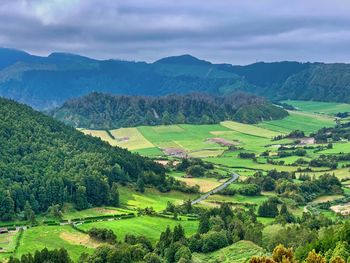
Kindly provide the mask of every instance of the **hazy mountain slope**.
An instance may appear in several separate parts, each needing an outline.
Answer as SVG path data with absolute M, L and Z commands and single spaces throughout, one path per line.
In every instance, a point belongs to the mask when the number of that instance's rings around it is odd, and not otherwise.
M 61 107 L 52 112 L 54 117 L 72 126 L 96 129 L 110 129 L 143 125 L 178 124 L 182 123 L 199 124 L 205 124 L 216 123 L 226 120 L 234 120 L 246 123 L 255 123 L 263 120 L 280 119 L 288 115 L 286 111 L 267 102 L 260 97 L 239 93 L 223 97 L 202 94 L 176 95 L 171 95 L 160 97 L 120 96 L 115 96 L 98 93 L 92 93 L 90 95 L 68 101 Z
M 301 63 L 295 62 L 256 63 L 245 66 L 235 66 L 227 64 L 215 64 L 186 55 L 164 58 L 152 63 L 111 60 L 97 60 L 72 54 L 54 53 L 47 57 L 39 57 L 30 55 L 24 52 L 5 49 L 0 49 L 0 96 L 8 97 L 41 109 L 49 108 L 60 105 L 68 99 L 85 95 L 94 91 L 114 94 L 133 95 L 163 95 L 175 93 L 206 92 L 214 94 L 227 94 L 237 90 L 249 92 L 267 97 L 272 100 L 285 99 L 316 99 L 326 101 L 337 101 L 350 102 L 350 97 L 349 89 L 350 85 L 350 64 Z

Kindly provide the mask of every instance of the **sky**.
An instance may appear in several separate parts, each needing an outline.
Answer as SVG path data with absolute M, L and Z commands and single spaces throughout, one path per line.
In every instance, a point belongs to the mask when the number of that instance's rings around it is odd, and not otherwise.
M 350 0 L 178 0 L 174 1 L 164 0 L 0 0 L 0 46 L 19 49 L 38 55 L 47 55 L 55 51 L 75 53 L 99 59 L 119 59 L 151 62 L 163 57 L 184 54 L 189 54 L 216 63 L 247 64 L 259 61 L 281 61 L 285 60 L 331 62 L 350 62 Z

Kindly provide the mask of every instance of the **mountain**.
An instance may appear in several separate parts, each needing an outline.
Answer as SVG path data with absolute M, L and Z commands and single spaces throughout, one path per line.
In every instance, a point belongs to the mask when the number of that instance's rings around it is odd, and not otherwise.
M 234 120 L 246 123 L 255 123 L 263 120 L 280 119 L 288 115 L 286 111 L 279 107 L 275 106 L 259 97 L 242 93 L 237 93 L 227 96 L 216 96 L 204 94 L 170 95 L 158 97 L 132 96 L 116 96 L 98 93 L 93 93 L 86 96 L 68 101 L 61 107 L 52 112 L 53 116 L 67 124 L 76 127 L 95 129 L 113 129 L 123 127 L 129 127 L 141 125 L 152 125 L 188 123 L 193 124 L 205 124 L 216 123 L 226 120 Z
M 155 96 L 171 94 L 184 94 L 194 92 L 205 92 L 218 95 L 228 94 L 237 91 L 249 92 L 266 97 L 271 100 L 292 99 L 344 102 L 350 103 L 350 64 L 301 63 L 288 61 L 267 63 L 260 62 L 245 66 L 241 66 L 226 64 L 214 64 L 194 57 L 190 55 L 184 55 L 164 58 L 152 63 L 124 61 L 118 60 L 98 60 L 73 54 L 61 53 L 53 53 L 47 57 L 34 56 L 21 51 L 6 49 L 0 49 L 0 96 L 11 98 L 30 105 L 38 109 L 48 109 L 62 105 L 65 101 L 72 98 L 86 95 L 92 92 L 99 92 L 122 95 L 142 95 Z
M 113 147 L 99 139 L 88 136 L 49 117 L 26 106 L 10 100 L 0 98 L 0 220 L 8 220 L 14 218 L 15 214 L 25 210 L 26 200 L 35 212 L 43 212 L 53 205 L 61 205 L 65 202 L 73 203 L 79 209 L 88 207 L 112 204 L 115 200 L 115 182 L 126 184 L 135 182 L 142 177 L 146 184 L 153 185 L 163 190 L 167 190 L 171 185 L 165 176 L 164 168 L 148 159 L 131 153 L 124 149 Z

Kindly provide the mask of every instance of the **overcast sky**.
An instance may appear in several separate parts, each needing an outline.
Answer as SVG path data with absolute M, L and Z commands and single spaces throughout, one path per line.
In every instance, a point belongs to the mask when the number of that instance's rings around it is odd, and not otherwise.
M 258 61 L 276 61 L 287 60 L 337 62 L 350 62 L 350 0 L 174 0 L 29 0 L 0 0 L 0 46 L 22 49 L 35 54 L 46 55 L 54 51 L 71 52 L 102 59 L 111 58 L 152 61 L 162 57 L 187 53 L 214 62 L 238 64 L 246 64 Z

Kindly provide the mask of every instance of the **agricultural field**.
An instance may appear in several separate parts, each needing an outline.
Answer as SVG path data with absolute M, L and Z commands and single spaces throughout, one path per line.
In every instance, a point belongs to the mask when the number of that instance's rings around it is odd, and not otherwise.
M 198 225 L 198 221 L 191 221 L 186 219 L 179 221 L 165 218 L 148 216 L 143 216 L 127 219 L 108 221 L 81 224 L 78 228 L 87 231 L 93 227 L 111 229 L 117 236 L 117 240 L 123 240 L 126 234 L 143 235 L 147 236 L 154 244 L 158 240 L 160 235 L 166 228 L 168 225 L 172 230 L 176 225 L 181 224 L 185 230 L 186 235 L 190 236 L 196 233 Z
M 321 128 L 326 127 L 332 127 L 335 125 L 335 121 L 333 117 L 315 114 L 304 112 L 293 111 L 289 111 L 289 116 L 281 120 L 276 120 L 261 122 L 257 126 L 270 130 L 277 132 L 284 133 L 288 133 L 294 130 L 299 130 L 304 131 L 307 135 Z
M 76 261 L 83 252 L 92 253 L 94 249 L 100 244 L 95 241 L 90 239 L 88 235 L 79 232 L 73 229 L 69 224 L 65 226 L 39 226 L 30 228 L 23 231 L 23 235 L 20 241 L 18 249 L 14 255 L 16 256 L 20 256 L 24 254 L 45 248 L 52 249 L 64 247 L 68 250 L 71 256 Z
M 120 201 L 122 206 L 131 209 L 151 207 L 156 211 L 161 211 L 165 209 L 168 202 L 171 202 L 178 205 L 182 204 L 184 200 L 194 199 L 198 195 L 180 193 L 182 192 L 173 191 L 165 193 L 162 193 L 152 188 L 146 188 L 145 192 L 143 193 L 138 192 L 128 187 L 120 187 L 119 191 L 120 191 L 121 200 Z
M 306 101 L 290 100 L 284 100 L 286 101 L 281 101 L 290 105 L 301 111 L 312 113 L 324 114 L 329 115 L 333 115 L 340 112 L 350 112 L 350 104 L 341 103 L 323 102 Z

